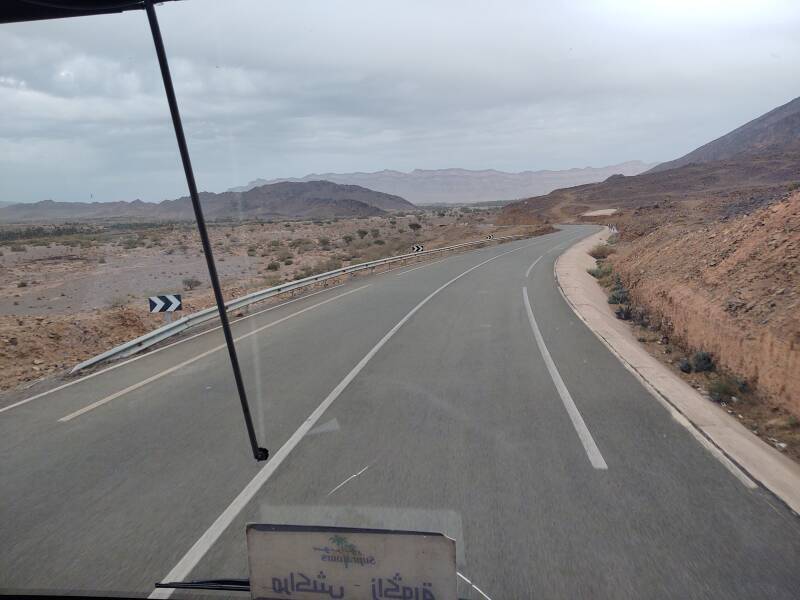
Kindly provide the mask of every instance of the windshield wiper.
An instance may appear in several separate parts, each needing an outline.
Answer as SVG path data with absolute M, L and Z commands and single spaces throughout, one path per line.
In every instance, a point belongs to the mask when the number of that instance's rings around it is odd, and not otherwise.
M 171 582 L 155 583 L 155 588 L 186 589 L 219 590 L 226 591 L 235 591 L 250 592 L 250 583 L 249 579 L 245 579 L 225 578 L 226 579 L 214 579 L 196 580 L 185 582 Z

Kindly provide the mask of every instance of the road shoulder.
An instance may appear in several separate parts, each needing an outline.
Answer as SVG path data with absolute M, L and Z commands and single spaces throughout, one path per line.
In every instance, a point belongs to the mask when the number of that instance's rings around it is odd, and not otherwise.
M 719 407 L 711 403 L 652 356 L 638 343 L 628 325 L 616 318 L 607 302 L 605 292 L 586 271 L 595 266 L 594 259 L 587 254 L 588 250 L 609 236 L 608 228 L 576 243 L 559 256 L 555 264 L 555 277 L 561 292 L 575 313 L 644 385 L 659 401 L 668 405 L 689 421 L 689 425 L 729 460 L 787 504 L 796 514 L 800 514 L 800 466 L 760 440 L 735 421 Z

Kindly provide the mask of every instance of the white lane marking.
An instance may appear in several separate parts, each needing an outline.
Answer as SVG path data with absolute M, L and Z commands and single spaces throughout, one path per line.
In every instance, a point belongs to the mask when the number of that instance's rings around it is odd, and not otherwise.
M 530 324 L 536 341 L 548 370 L 581 442 L 592 465 L 596 469 L 604 470 L 608 468 L 606 463 L 573 400 L 546 346 L 534 316 L 528 296 L 527 288 L 523 288 L 523 297 Z
M 478 268 L 505 255 L 521 250 L 531 245 L 526 245 L 497 255 L 474 266 L 448 281 L 427 296 L 410 311 L 376 343 L 374 347 L 364 356 L 298 428 L 219 516 L 163 579 L 165 581 L 182 581 L 187 577 L 203 557 L 255 495 L 331 405 L 377 353 L 413 315 L 439 293 L 453 283 Z M 150 593 L 149 598 L 169 598 L 174 591 L 170 589 L 160 588 Z
M 452 257 L 447 257 L 442 259 L 432 262 L 421 265 L 396 274 L 397 277 L 399 277 L 416 270 L 428 267 L 439 263 Z
M 530 265 L 525 274 L 525 278 L 528 278 L 532 270 L 541 259 L 544 256 L 541 256 L 538 258 Z
M 457 571 L 457 575 L 469 585 L 477 591 L 487 600 L 491 600 L 491 598 L 461 573 Z
M 329 492 L 328 492 L 327 496 L 331 495 L 342 487 L 347 483 L 353 479 L 359 476 L 367 470 L 372 464 L 369 464 L 363 468 L 363 469 L 347 478 L 335 487 Z
M 209 333 L 221 329 L 221 326 L 216 326 L 207 330 L 176 341 L 148 352 L 110 366 L 106 368 L 58 386 L 4 407 L 0 408 L 0 413 L 7 411 L 53 393 L 85 381 L 136 361 L 150 356 Z M 339 284 L 318 291 L 307 294 L 230 321 L 231 325 L 304 299 L 341 287 L 346 284 Z
M 556 280 L 558 289 L 564 301 L 573 311 L 577 317 L 600 341 L 663 407 L 668 411 L 672 418 L 680 424 L 734 476 L 748 489 L 755 489 L 759 486 L 711 440 L 664 396 L 634 367 L 612 346 L 610 342 L 597 331 L 592 328 L 566 295 L 557 278 L 554 264 L 554 276 Z
M 221 344 L 202 353 L 158 373 L 152 376 L 105 397 L 59 419 L 59 422 L 67 422 L 128 393 L 149 384 L 226 347 L 226 344 Z M 237 342 L 252 336 L 262 331 L 328 303 L 368 287 L 370 284 L 362 286 L 327 299 L 257 328 L 233 339 Z

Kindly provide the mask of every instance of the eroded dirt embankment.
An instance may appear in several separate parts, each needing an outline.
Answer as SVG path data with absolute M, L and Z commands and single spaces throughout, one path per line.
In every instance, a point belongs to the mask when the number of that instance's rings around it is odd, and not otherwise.
M 800 191 L 780 201 L 746 216 L 688 230 L 685 226 L 666 224 L 620 247 L 618 253 L 612 257 L 613 266 L 629 289 L 634 303 L 646 307 L 652 315 L 662 320 L 662 326 L 691 349 L 710 351 L 719 366 L 755 385 L 761 394 L 800 417 Z

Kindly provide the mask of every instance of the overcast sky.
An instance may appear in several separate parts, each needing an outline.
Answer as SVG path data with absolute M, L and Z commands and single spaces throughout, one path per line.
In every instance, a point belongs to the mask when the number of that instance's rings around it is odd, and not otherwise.
M 677 0 L 588 1 L 584 2 L 353 1 L 185 0 L 157 8 L 200 189 L 218 191 L 258 178 L 301 176 L 311 172 L 458 167 L 515 171 L 607 165 L 635 159 L 653 162 L 675 158 L 800 94 L 800 5 L 797 1 Z M 186 190 L 145 14 L 137 10 L 127 14 L 0 26 L 0 201 L 160 199 L 185 196 Z

